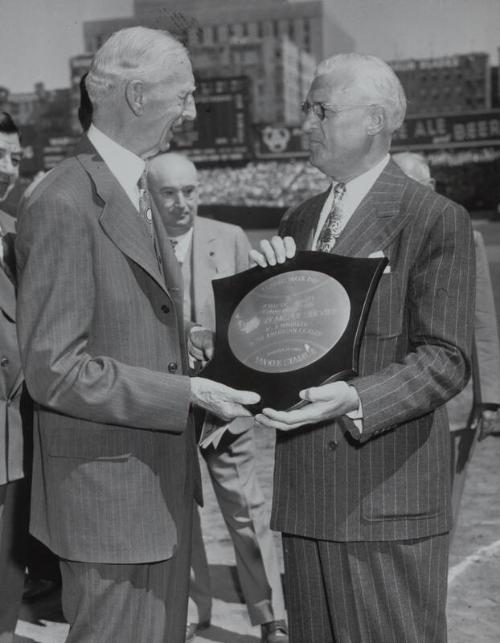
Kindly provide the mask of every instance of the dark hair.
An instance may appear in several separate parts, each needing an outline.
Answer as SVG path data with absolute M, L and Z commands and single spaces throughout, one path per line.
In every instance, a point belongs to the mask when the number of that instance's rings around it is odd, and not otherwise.
M 78 110 L 78 118 L 84 132 L 87 132 L 92 122 L 93 110 L 93 106 L 88 93 L 85 82 L 88 72 L 86 72 L 81 78 L 79 83 L 80 93 L 80 104 Z
M 11 117 L 7 112 L 0 111 L 0 132 L 7 134 L 19 134 L 19 131 L 17 127 Z

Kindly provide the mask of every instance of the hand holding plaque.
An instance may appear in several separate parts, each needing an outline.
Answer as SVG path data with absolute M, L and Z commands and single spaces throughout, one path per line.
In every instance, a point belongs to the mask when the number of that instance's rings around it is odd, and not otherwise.
M 203 375 L 235 387 L 255 391 L 261 395 L 260 409 L 264 406 L 280 410 L 301 403 L 298 391 L 328 382 L 346 379 L 356 374 L 357 358 L 364 325 L 376 286 L 387 262 L 386 258 L 376 259 L 354 258 L 319 252 L 303 251 L 282 263 L 251 269 L 228 278 L 213 280 L 216 314 L 216 335 L 214 359 L 203 372 Z

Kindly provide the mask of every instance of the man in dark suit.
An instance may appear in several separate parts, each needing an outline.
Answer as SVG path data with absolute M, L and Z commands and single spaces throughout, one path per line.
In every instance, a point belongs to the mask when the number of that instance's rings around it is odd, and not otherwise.
M 262 243 L 262 253 L 253 253 L 259 265 L 286 261 L 296 250 L 312 249 L 355 257 L 387 257 L 390 262 L 380 280 L 367 320 L 359 354 L 358 375 L 348 382 L 340 381 L 301 391 L 301 397 L 309 403 L 291 412 L 266 409 L 256 418 L 264 425 L 278 429 L 272 526 L 282 531 L 291 642 L 339 642 L 416 643 L 445 641 L 448 546 L 450 523 L 448 423 L 443 404 L 464 386 L 470 374 L 469 356 L 474 312 L 474 249 L 469 217 L 463 208 L 406 177 L 389 157 L 391 135 L 403 122 L 406 102 L 402 88 L 392 69 L 376 57 L 350 54 L 335 56 L 319 64 L 304 106 L 305 118 L 303 129 L 309 141 L 311 162 L 332 179 L 332 188 L 293 209 L 280 229 L 280 237 Z
M 190 407 L 196 404 L 228 419 L 249 413 L 243 406 L 259 397 L 186 375 L 186 342 L 197 359 L 210 356 L 210 335 L 201 328 L 194 329 L 183 321 L 181 276 L 162 222 L 154 218 L 144 180 L 145 159 L 168 147 L 173 125 L 196 116 L 193 99 L 194 81 L 186 49 L 167 32 L 137 27 L 114 33 L 95 55 L 86 82 L 93 109 L 92 125 L 75 154 L 49 173 L 28 198 L 19 216 L 17 246 L 19 282 L 18 328 L 21 356 L 28 388 L 36 403 L 31 531 L 61 558 L 64 613 L 70 625 L 69 642 L 181 643 L 185 634 L 193 499 L 200 481 Z
M 261 625 L 262 639 L 265 643 L 289 643 L 286 630 L 284 601 L 277 555 L 268 521 L 264 498 L 257 479 L 255 461 L 256 455 L 253 431 L 253 419 L 241 418 L 230 424 L 222 442 L 216 446 L 211 444 L 201 450 L 207 466 L 221 511 L 233 542 L 239 578 L 252 625 Z M 249 268 L 249 241 L 240 227 L 198 216 L 198 176 L 194 164 L 185 156 L 175 153 L 159 154 L 150 161 L 148 175 L 152 196 L 167 230 L 177 258 L 182 267 L 185 317 L 210 329 L 215 329 L 215 307 L 211 280 L 229 276 Z M 192 640 L 197 630 L 209 625 L 211 616 L 212 598 L 208 565 L 202 537 L 199 517 L 196 512 L 193 539 L 192 572 L 190 596 L 197 609 L 190 609 L 186 640 Z
M 0 642 L 7 643 L 12 642 L 22 597 L 24 583 L 25 549 L 27 530 L 28 499 L 24 477 L 22 416 L 21 407 L 23 378 L 16 334 L 14 237 L 15 227 L 15 218 L 0 210 L 0 427 Z M 9 114 L 0 111 L 0 203 L 5 200 L 17 181 L 22 153 L 18 131 Z

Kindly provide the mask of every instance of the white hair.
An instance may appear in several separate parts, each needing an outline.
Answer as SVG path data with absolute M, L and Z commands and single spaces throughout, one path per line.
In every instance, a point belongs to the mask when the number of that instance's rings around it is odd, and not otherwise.
M 355 53 L 348 53 L 333 56 L 320 62 L 316 68 L 315 76 L 327 75 L 339 69 L 352 75 L 352 85 L 358 87 L 372 99 L 374 104 L 379 104 L 383 106 L 386 114 L 387 129 L 392 133 L 402 125 L 406 111 L 406 97 L 402 86 L 397 76 L 388 64 L 376 57 L 371 55 Z
M 119 89 L 130 80 L 141 80 L 146 83 L 155 83 L 175 75 L 177 64 L 184 58 L 188 58 L 188 53 L 185 47 L 172 35 L 167 31 L 137 26 L 123 29 L 113 33 L 94 55 L 86 81 L 86 87 L 92 104 L 96 108 L 103 104 L 114 100 Z

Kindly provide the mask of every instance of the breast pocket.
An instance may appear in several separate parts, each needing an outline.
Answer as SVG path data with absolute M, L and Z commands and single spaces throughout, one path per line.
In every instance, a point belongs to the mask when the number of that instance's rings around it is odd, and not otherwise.
M 397 273 L 382 274 L 382 276 L 376 290 L 368 316 L 365 328 L 365 335 L 369 336 L 386 337 L 395 337 L 401 334 L 402 329 L 403 309 L 403 304 L 401 294 L 401 289 Z

